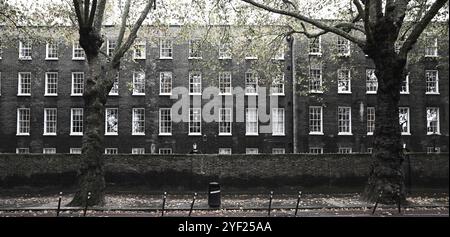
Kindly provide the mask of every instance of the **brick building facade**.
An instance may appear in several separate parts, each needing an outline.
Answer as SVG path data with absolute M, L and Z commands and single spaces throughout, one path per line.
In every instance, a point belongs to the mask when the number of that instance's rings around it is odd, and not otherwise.
M 367 152 L 371 145 L 372 136 L 368 134 L 368 119 L 373 120 L 372 108 L 376 100 L 375 95 L 367 92 L 366 74 L 373 66 L 368 58 L 355 46 L 340 40 L 333 34 L 322 35 L 320 40 L 313 41 L 301 36 L 284 40 L 285 49 L 283 57 L 276 57 L 270 62 L 281 66 L 284 77 L 282 92 L 277 94 L 277 105 L 270 106 L 271 88 L 266 88 L 266 94 L 256 93 L 234 93 L 232 89 L 238 87 L 251 90 L 253 78 L 252 68 L 255 58 L 229 57 L 221 50 L 194 51 L 195 40 L 176 39 L 178 27 L 170 27 L 176 37 L 154 37 L 149 29 L 141 33 L 136 47 L 127 54 L 118 78 L 118 87 L 114 87 L 106 105 L 108 117 L 105 129 L 105 152 L 114 153 L 189 153 L 196 142 L 201 153 L 285 153 L 322 152 Z M 82 93 L 86 64 L 76 46 L 63 40 L 54 47 L 53 43 L 34 42 L 28 46 L 26 39 L 3 45 L 0 62 L 0 153 L 28 152 L 35 153 L 76 153 L 81 146 L 83 100 Z M 418 60 L 409 66 L 410 71 L 407 91 L 401 97 L 400 105 L 407 111 L 407 130 L 402 138 L 410 150 L 421 152 L 437 147 L 442 151 L 448 151 L 448 37 L 434 37 L 437 41 L 436 55 L 421 56 L 426 48 L 418 46 L 412 53 L 420 56 Z M 223 89 L 221 117 L 218 121 L 195 123 L 199 115 L 210 101 L 197 94 L 209 86 L 219 86 L 219 91 Z M 178 101 L 170 96 L 176 87 L 183 87 L 190 91 L 189 95 L 192 111 L 191 120 L 180 122 L 164 121 L 172 118 L 174 111 L 168 110 Z M 253 112 L 246 110 L 245 121 L 236 119 L 237 110 L 251 108 L 249 100 L 263 101 L 265 97 L 266 110 L 271 112 L 271 122 L 254 122 Z M 104 45 L 106 54 L 113 48 L 116 32 L 112 29 L 106 29 L 105 33 L 108 39 Z M 216 61 L 220 67 L 200 68 L 198 61 Z M 438 114 L 437 121 L 427 122 L 427 110 Z M 269 124 L 269 132 L 262 132 L 260 128 Z M 232 105 L 225 104 L 225 99 L 232 99 Z M 230 95 L 227 90 L 230 80 Z M 315 76 L 321 80 L 311 80 Z

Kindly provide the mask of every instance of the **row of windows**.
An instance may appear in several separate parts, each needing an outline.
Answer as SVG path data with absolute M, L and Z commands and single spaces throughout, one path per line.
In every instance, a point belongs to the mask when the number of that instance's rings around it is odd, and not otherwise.
M 118 108 L 105 108 L 105 136 L 118 135 L 119 129 L 118 125 L 119 121 L 118 112 Z M 30 117 L 31 113 L 30 108 L 17 108 L 17 136 L 30 136 Z M 218 125 L 219 135 L 227 136 L 232 134 L 232 108 L 219 108 L 219 114 Z M 57 108 L 44 108 L 44 130 L 43 135 L 52 136 L 57 136 Z M 159 108 L 159 135 L 164 136 L 172 136 L 172 108 Z M 282 108 L 272 108 L 272 136 L 285 136 L 285 110 Z M 133 108 L 132 113 L 132 135 L 145 135 L 145 108 Z M 83 108 L 72 108 L 70 120 L 70 135 L 75 136 L 79 136 L 83 135 Z M 189 131 L 188 135 L 202 135 L 202 116 L 200 108 L 191 108 L 189 112 L 189 118 L 188 123 L 189 127 Z M 251 136 L 255 136 L 259 135 L 258 127 L 258 109 L 254 108 L 246 108 L 246 135 Z
M 438 57 L 438 38 L 434 37 L 425 37 L 425 48 L 424 53 L 425 57 Z M 336 40 L 336 50 L 338 56 L 344 56 L 348 57 L 351 53 L 351 42 L 348 40 L 340 36 L 338 36 Z M 319 37 L 309 39 L 309 46 L 308 44 L 309 55 L 319 56 L 322 55 L 322 40 L 321 36 L 317 36 Z M 395 51 L 398 53 L 400 49 L 401 43 L 396 43 L 395 47 Z
M 308 148 L 308 153 L 313 154 L 324 154 L 324 148 L 322 147 L 317 146 L 313 146 Z M 352 147 L 339 147 L 338 149 L 338 153 L 341 154 L 347 154 L 354 153 L 352 149 Z M 433 146 L 435 147 L 426 147 L 426 151 L 428 154 L 435 153 L 440 153 L 441 151 L 440 147 Z M 367 148 L 366 151 L 367 153 L 371 153 L 373 152 L 373 148 Z
M 18 96 L 31 96 L 32 85 L 31 72 L 18 72 Z M 58 72 L 45 72 L 45 96 L 58 96 L 58 82 L 59 76 Z M 82 96 L 84 91 L 85 77 L 84 72 L 72 72 L 71 96 Z M 219 93 L 225 95 L 232 95 L 232 74 L 228 71 L 223 72 L 219 72 L 218 77 Z M 133 72 L 132 91 L 132 95 L 145 95 L 146 81 L 144 72 L 138 71 L 140 72 Z M 202 72 L 189 72 L 189 95 L 201 95 L 202 91 Z M 258 95 L 258 77 L 256 73 L 251 71 L 245 72 L 245 94 L 250 95 Z M 166 72 L 160 72 L 160 95 L 172 95 L 173 79 L 172 72 L 168 71 Z M 284 95 L 285 92 L 284 87 L 284 74 L 280 73 L 273 81 L 269 92 L 273 95 Z M 117 76 L 109 95 L 119 95 L 119 76 Z M 1 71 L 0 73 L 0 88 L 1 86 Z
M 338 93 L 346 94 L 350 94 L 352 92 L 351 87 L 351 70 L 347 69 L 337 69 L 337 83 Z M 309 93 L 323 93 L 322 70 L 319 66 L 314 68 L 310 68 L 309 73 Z M 439 94 L 439 75 L 438 70 L 425 70 L 426 89 L 425 92 L 427 94 Z M 366 94 L 376 94 L 378 87 L 378 80 L 375 74 L 375 69 L 366 69 Z M 409 76 L 408 74 L 402 82 L 400 94 L 409 94 Z
M 323 135 L 323 106 L 309 106 L 309 135 Z M 338 135 L 352 135 L 352 124 L 351 107 L 343 107 L 339 106 L 337 111 L 338 117 Z M 440 134 L 439 108 L 435 107 L 426 107 L 426 117 L 427 135 Z M 401 129 L 401 135 L 411 135 L 410 126 L 410 118 L 409 107 L 399 107 L 399 122 Z M 373 135 L 375 128 L 375 107 L 367 107 L 367 135 Z
M 159 44 L 159 59 L 173 59 L 174 52 L 172 39 L 160 39 Z M 202 59 L 202 41 L 199 39 L 191 39 L 189 42 L 188 59 Z M 32 60 L 32 41 L 28 39 L 19 41 L 19 60 Z M 146 60 L 146 42 L 142 40 L 137 40 L 132 47 L 133 55 L 133 59 L 138 60 Z M 59 46 L 58 41 L 50 41 L 46 43 L 46 60 L 58 60 L 60 55 Z M 231 59 L 232 55 L 231 44 L 227 42 L 220 42 L 218 49 L 218 59 Z M 72 43 L 72 60 L 85 60 L 85 53 L 83 49 L 77 41 Z M 106 45 L 106 52 L 109 57 L 113 56 L 117 43 L 115 39 L 108 39 Z M 272 59 L 284 60 L 284 47 L 280 47 L 277 53 Z M 256 56 L 246 56 L 245 59 L 256 59 Z M 0 58 L 1 60 L 1 53 Z

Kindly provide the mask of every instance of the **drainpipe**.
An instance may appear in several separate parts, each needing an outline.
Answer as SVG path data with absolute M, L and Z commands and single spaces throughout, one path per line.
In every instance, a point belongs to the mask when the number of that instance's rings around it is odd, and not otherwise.
M 292 91 L 293 95 L 292 97 L 293 102 L 292 100 L 293 128 L 293 153 L 297 153 L 297 126 L 296 99 L 297 95 L 296 94 L 296 77 L 295 50 L 295 39 L 296 38 L 291 35 L 291 60 L 292 80 Z

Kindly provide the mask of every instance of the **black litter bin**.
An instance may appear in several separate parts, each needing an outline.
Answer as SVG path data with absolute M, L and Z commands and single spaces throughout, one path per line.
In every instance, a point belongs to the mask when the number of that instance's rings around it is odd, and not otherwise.
M 211 182 L 209 183 L 208 194 L 208 204 L 210 208 L 220 208 L 221 202 L 220 186 L 219 183 L 215 182 Z

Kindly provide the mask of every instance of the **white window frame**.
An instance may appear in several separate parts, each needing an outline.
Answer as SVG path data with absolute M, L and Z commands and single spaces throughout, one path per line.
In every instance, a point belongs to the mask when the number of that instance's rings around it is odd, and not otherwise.
M 32 83 L 31 72 L 19 72 L 18 75 L 18 92 L 17 96 L 31 96 Z M 28 79 L 23 77 L 25 75 L 29 76 L 28 77 L 29 82 L 25 83 L 23 83 L 23 79 Z M 28 92 L 23 92 L 23 90 L 28 90 Z M 24 85 L 29 85 L 25 88 L 24 89 Z
M 232 59 L 232 55 L 231 44 L 230 42 L 220 42 L 219 45 L 218 55 L 218 59 L 223 60 Z
M 366 69 L 366 94 L 377 94 L 378 86 L 378 80 L 375 74 L 375 69 Z M 369 88 L 372 89 L 372 88 L 376 88 L 376 90 L 368 90 Z M 377 80 L 373 80 L 374 77 Z M 373 77 L 373 78 L 370 77 L 374 76 Z
M 310 106 L 309 109 L 309 135 L 324 135 L 323 130 L 323 107 L 321 106 Z M 320 112 L 320 130 L 318 131 L 311 131 L 312 126 L 316 128 L 317 124 L 312 124 L 312 121 L 317 121 L 317 115 L 315 115 L 313 114 L 317 112 Z M 319 111 L 316 110 L 319 109 Z
M 159 111 L 159 136 L 171 136 L 172 134 L 172 112 L 171 108 L 160 108 Z M 169 111 L 170 121 L 165 121 L 163 122 L 170 123 L 168 130 L 170 130 L 170 132 L 162 132 L 163 124 L 162 115 L 163 117 L 163 110 L 165 114 L 168 110 Z M 166 114 L 165 116 L 167 116 Z
M 401 112 L 402 110 L 406 110 L 407 111 L 406 122 L 407 122 L 406 125 L 407 131 L 403 131 L 402 127 L 401 130 L 401 135 L 411 135 L 410 128 L 411 124 L 410 119 L 410 108 L 408 107 L 399 107 L 399 122 L 400 124 Z M 400 125 L 401 127 L 401 124 Z
M 202 134 L 202 113 L 201 108 L 190 108 L 189 113 L 189 131 L 188 135 L 191 136 L 197 136 Z M 194 128 L 195 130 L 199 129 L 199 131 L 194 131 L 193 133 Z M 198 116 L 193 116 L 196 114 Z
M 272 148 L 272 154 L 286 154 L 285 148 Z
M 272 108 L 272 136 L 285 136 L 285 109 L 283 108 Z
M 71 108 L 70 126 L 70 136 L 83 136 L 84 128 L 84 112 L 83 108 Z M 75 126 L 74 125 L 74 111 L 81 111 L 81 132 L 77 131 L 74 131 Z M 80 120 L 77 121 L 80 122 Z
M 233 117 L 232 108 L 220 108 L 219 111 L 219 136 L 231 136 L 232 134 L 232 123 Z M 226 127 L 229 127 L 229 131 L 227 131 Z
M 160 72 L 160 86 L 159 95 L 172 95 L 172 90 L 173 76 L 172 72 L 164 71 L 166 72 Z
M 131 154 L 138 155 L 145 154 L 145 148 L 132 148 L 132 150 Z
M 221 155 L 231 155 L 232 153 L 232 148 L 219 148 L 218 150 L 218 154 Z
M 441 153 L 441 148 L 436 146 L 437 147 L 427 147 L 426 149 L 426 153 L 429 154 L 437 154 Z
M 259 134 L 259 130 L 258 109 L 256 108 L 246 108 L 246 130 L 245 136 L 258 136 Z M 250 122 L 249 112 L 251 111 L 256 115 L 254 119 L 253 116 Z M 252 131 L 251 127 L 255 127 L 256 129 L 256 131 Z M 256 123 L 256 126 L 254 126 L 254 123 Z M 255 120 L 257 121 L 252 121 Z
M 351 53 L 351 48 L 350 50 L 351 44 L 349 40 L 342 37 L 343 36 L 338 36 L 337 39 L 337 55 L 343 57 L 349 57 Z M 341 48 L 342 50 L 345 46 L 345 52 L 341 52 Z
M 284 73 L 280 73 L 282 74 L 278 74 L 272 81 L 271 90 L 271 95 L 282 96 L 286 95 L 285 94 L 285 75 Z
M 72 96 L 83 96 L 84 90 L 85 76 L 84 72 L 72 72 L 71 95 Z M 77 82 L 76 84 L 75 81 L 75 80 L 79 80 L 82 79 L 82 83 Z M 77 85 L 78 87 L 74 86 Z M 78 77 L 82 76 L 81 77 L 81 78 Z
M 435 95 L 439 94 L 439 71 L 437 70 L 425 70 L 426 86 L 426 90 L 425 94 L 435 94 Z M 435 89 L 434 91 L 430 91 L 429 88 L 429 83 L 434 83 L 435 85 Z M 434 81 L 429 80 L 433 77 L 430 77 L 430 76 L 431 73 L 435 73 L 435 76 Z
M 231 72 L 227 71 L 223 71 L 225 72 L 219 72 L 219 95 L 231 95 L 232 93 L 232 76 Z
M 29 148 L 16 148 L 16 154 L 29 154 L 30 152 Z
M 251 70 L 248 70 L 250 71 L 245 72 L 245 95 L 250 95 L 255 96 L 253 95 L 258 95 L 259 90 L 258 81 L 259 81 L 258 74 L 255 72 Z M 252 87 L 250 87 L 251 85 Z M 251 88 L 251 90 L 249 89 Z
M 246 152 L 247 156 L 249 154 L 253 155 L 255 154 L 259 154 L 259 149 L 257 148 L 246 148 Z
M 145 108 L 133 108 L 132 111 L 132 135 L 135 136 L 141 136 L 145 135 Z M 138 113 L 144 118 L 142 119 L 141 119 L 137 117 Z M 142 128 L 143 132 L 137 132 L 138 128 Z M 136 112 L 139 111 L 141 112 Z
M 427 107 L 426 110 L 427 131 L 427 135 L 440 135 L 440 114 L 439 107 Z M 436 131 L 429 131 L 430 129 L 430 123 L 428 118 L 429 113 L 430 112 L 428 111 L 432 109 L 436 110 Z
M 43 154 L 56 154 L 56 148 L 43 148 Z
M 160 59 L 173 59 L 173 41 L 170 39 L 160 39 L 159 43 L 160 53 Z M 166 52 L 169 55 L 165 55 Z
M 117 73 L 116 77 L 114 79 L 113 86 L 111 88 L 110 93 L 109 91 L 108 96 L 118 96 L 119 94 L 119 73 Z
M 319 68 L 310 68 L 309 71 L 309 93 L 323 93 L 323 76 L 322 69 L 321 67 Z M 318 90 L 315 82 L 318 80 L 319 82 L 319 87 Z M 319 77 L 317 78 L 317 72 L 319 72 L 318 74 Z M 314 73 L 314 78 L 313 75 L 313 71 Z
M 189 42 L 189 49 L 188 54 L 189 52 L 188 59 L 202 59 L 202 53 L 201 40 L 199 39 L 190 39 Z M 195 52 L 195 49 L 199 50 L 198 51 L 197 53 L 200 55 L 196 55 L 192 56 Z
M 426 37 L 425 40 L 426 40 L 425 45 L 425 57 L 438 57 L 438 38 L 436 37 Z M 433 39 L 434 42 L 432 42 L 433 44 L 432 46 L 428 45 L 430 43 L 429 40 L 432 39 Z M 433 51 L 433 53 L 431 54 L 428 53 L 431 51 Z
M 319 37 L 311 38 L 309 39 L 308 46 L 308 51 L 309 55 L 317 56 L 321 56 L 322 54 L 322 43 L 321 36 L 317 36 Z M 312 52 L 311 49 L 314 49 L 311 47 L 315 45 L 312 44 L 318 44 L 318 52 Z M 318 39 L 318 41 L 315 40 Z M 313 48 L 315 49 L 315 47 Z
M 117 155 L 118 153 L 118 148 L 105 148 L 105 150 L 104 154 L 111 155 Z
M 338 135 L 353 135 L 352 132 L 352 118 L 351 107 L 347 106 L 338 106 L 338 114 L 337 112 L 338 118 Z M 341 116 L 345 116 L 345 114 L 341 114 L 341 110 L 348 110 L 348 126 L 340 125 L 343 123 L 347 123 L 347 121 L 345 120 L 341 121 Z M 348 130 L 350 131 L 340 131 L 342 127 L 348 127 Z
M 117 41 L 113 39 L 107 39 L 107 55 L 110 57 L 112 57 L 117 44 Z M 112 45 L 115 47 L 110 46 Z
M 136 41 L 133 50 L 133 59 L 136 60 L 145 60 L 146 58 L 146 41 Z M 143 51 L 141 52 L 141 56 L 137 55 L 138 50 L 139 51 Z
M 72 60 L 76 60 L 74 61 L 81 60 L 85 60 L 86 55 L 85 54 L 84 49 L 80 46 L 79 42 L 75 41 L 74 40 L 72 47 Z
M 132 95 L 137 96 L 145 96 L 146 82 L 145 76 L 145 72 L 139 71 L 134 71 L 133 74 L 133 84 Z M 139 86 L 143 87 L 143 92 L 136 90 L 138 89 L 137 86 Z M 139 81 L 139 84 L 137 84 L 137 79 L 143 81 Z M 139 78 L 136 77 L 139 76 Z
M 189 95 L 201 95 L 202 93 L 202 73 L 197 71 L 191 71 L 193 72 L 189 72 Z M 198 90 L 199 88 L 199 92 Z
M 82 154 L 82 148 L 70 148 L 69 151 L 70 154 Z
M 352 152 L 352 147 L 339 147 L 338 150 L 338 154 L 351 154 Z
M 46 136 L 56 136 L 57 134 L 57 108 L 44 108 L 44 118 L 43 135 Z M 49 118 L 51 118 L 54 120 L 49 120 Z M 53 125 L 49 126 L 51 122 L 52 124 Z M 48 130 L 53 130 L 54 128 L 54 131 L 50 131 Z
M 367 109 L 367 135 L 373 135 L 373 133 L 375 129 L 376 116 L 376 112 L 375 107 L 372 107 L 368 106 Z
M 173 154 L 172 148 L 159 148 L 158 153 L 161 154 Z
M 58 43 L 55 41 L 51 41 L 46 43 L 46 56 L 45 60 L 50 60 L 48 61 L 54 60 L 58 60 Z M 56 57 L 54 57 L 50 56 L 51 51 L 52 51 L 55 50 L 56 52 Z M 56 47 L 56 49 L 52 48 L 55 47 Z M 54 51 L 53 53 L 55 53 Z M 51 47 L 52 46 L 54 47 Z
M 308 152 L 310 154 L 323 154 L 324 150 L 323 152 L 323 147 L 309 147 Z
M 31 40 L 27 39 L 28 40 L 20 40 L 19 43 L 19 60 L 32 60 L 32 44 Z M 29 55 L 24 55 L 25 50 L 26 51 L 29 51 Z
M 405 77 L 405 78 L 402 83 L 400 90 L 400 94 L 407 94 L 411 93 L 409 91 L 409 72 Z M 403 90 L 403 82 L 405 82 L 405 90 Z
M 58 72 L 46 72 L 45 75 L 45 89 L 44 96 L 58 96 L 58 82 L 59 76 Z M 55 83 L 50 83 L 50 79 L 55 79 L 56 82 Z M 56 75 L 56 77 L 54 78 L 50 78 L 50 75 Z M 49 84 L 50 85 L 54 85 L 53 84 L 55 85 L 55 88 L 50 88 Z M 54 93 L 50 92 L 50 89 L 55 89 L 55 91 Z
M 18 107 L 17 112 L 16 129 L 17 127 L 16 134 L 18 136 L 30 136 L 31 124 L 31 112 L 30 108 L 19 108 Z M 26 113 L 27 114 L 22 114 L 22 113 Z
M 119 123 L 119 109 L 117 108 L 105 108 L 105 121 L 104 119 L 105 127 L 105 136 L 117 136 L 118 134 L 119 126 L 118 121 Z M 115 119 L 116 124 L 111 126 L 109 122 L 108 123 L 109 117 L 108 115 L 112 115 L 114 114 L 116 115 Z M 114 130 L 114 126 L 116 127 L 115 132 Z M 113 119 L 115 118 L 111 118 Z
M 351 86 L 351 70 L 346 68 L 342 68 L 337 70 L 337 74 L 338 80 L 337 79 L 338 94 L 350 94 L 352 93 Z M 339 85 L 342 83 L 347 83 L 348 85 L 348 90 L 343 90 L 341 86 Z M 347 71 L 347 73 L 344 72 Z

